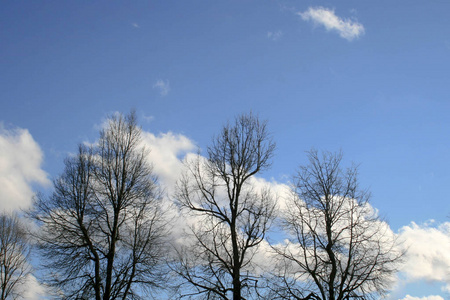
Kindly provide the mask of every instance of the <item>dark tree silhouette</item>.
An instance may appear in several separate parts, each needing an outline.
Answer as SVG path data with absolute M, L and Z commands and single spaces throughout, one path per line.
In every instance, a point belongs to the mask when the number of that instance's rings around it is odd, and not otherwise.
M 273 217 L 275 204 L 268 190 L 258 190 L 251 186 L 252 177 L 269 167 L 275 146 L 267 130 L 266 122 L 262 122 L 253 114 L 238 116 L 233 124 L 225 125 L 208 150 L 208 155 L 206 159 L 199 155 L 193 160 L 187 163 L 187 171 L 179 182 L 177 196 L 178 203 L 191 216 L 201 220 L 191 227 L 195 243 L 180 250 L 180 262 L 176 270 L 186 283 L 182 285 L 182 297 L 209 299 L 230 299 L 241 300 L 256 294 L 257 278 L 252 275 L 253 257 L 269 228 Z
M 62 175 L 54 181 L 54 192 L 47 200 L 43 197 L 37 200 L 35 211 L 31 214 L 42 226 L 38 235 L 40 248 L 47 262 L 47 268 L 53 271 L 51 284 L 63 291 L 65 299 L 137 299 L 146 291 L 146 300 L 153 289 L 161 285 L 164 279 L 160 266 L 165 254 L 165 238 L 167 231 L 163 211 L 160 205 L 160 192 L 154 175 L 146 160 L 147 151 L 141 146 L 140 129 L 136 123 L 135 113 L 125 116 L 118 114 L 108 119 L 105 129 L 101 131 L 98 143 L 94 147 L 79 146 L 78 153 L 65 161 L 65 169 Z
M 396 240 L 386 223 L 379 219 L 376 212 L 369 204 L 370 193 L 359 188 L 357 167 L 353 166 L 345 171 L 341 170 L 342 154 L 325 153 L 321 156 L 314 150 L 309 152 L 309 165 L 301 167 L 294 179 L 293 194 L 285 211 L 283 223 L 285 231 L 290 237 L 288 242 L 282 246 L 278 245 L 273 247 L 281 257 L 279 261 L 280 272 L 278 284 L 274 284 L 275 298 L 290 299 L 340 300 L 349 299 L 377 299 L 385 293 L 397 268 L 401 253 L 396 250 Z
M 21 285 L 25 283 L 27 275 L 31 273 L 31 267 L 28 261 L 30 250 L 29 242 L 26 230 L 16 215 L 0 214 L 0 292 L 1 290 L 0 299 L 2 300 L 19 298 L 24 290 Z

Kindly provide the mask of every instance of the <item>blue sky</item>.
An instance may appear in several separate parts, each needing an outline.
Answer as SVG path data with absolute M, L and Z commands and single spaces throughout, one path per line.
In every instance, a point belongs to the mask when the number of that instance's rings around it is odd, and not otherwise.
M 372 190 L 372 204 L 397 232 L 415 229 L 416 243 L 437 242 L 432 252 L 441 257 L 444 271 L 431 270 L 429 275 L 407 274 L 408 279 L 399 283 L 396 298 L 409 300 L 446 298 L 444 287 L 450 284 L 450 257 L 443 258 L 438 249 L 450 249 L 448 185 L 450 181 L 450 119 L 448 115 L 450 108 L 450 17 L 450 2 L 444 1 L 244 1 L 137 1 L 133 2 L 81 1 L 8 1 L 0 4 L 0 149 L 4 161 L 17 161 L 9 167 L 15 172 L 0 171 L 0 182 L 12 174 L 21 180 L 24 200 L 34 191 L 48 187 L 48 181 L 61 172 L 63 159 L 81 141 L 95 141 L 100 124 L 107 115 L 117 111 L 126 113 L 135 108 L 144 130 L 160 138 L 170 132 L 204 149 L 223 124 L 237 114 L 252 111 L 267 120 L 277 146 L 273 167 L 263 175 L 268 179 L 285 184 L 298 165 L 306 162 L 305 152 L 313 147 L 320 150 L 343 151 L 346 161 L 360 163 L 361 185 Z M 3 196 L 0 203 L 6 207 L 15 198 Z M 18 152 L 31 160 L 26 167 Z

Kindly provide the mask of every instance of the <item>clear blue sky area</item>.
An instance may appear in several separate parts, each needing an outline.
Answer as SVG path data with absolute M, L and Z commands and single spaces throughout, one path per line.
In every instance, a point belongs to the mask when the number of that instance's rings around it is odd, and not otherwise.
M 157 134 L 170 131 L 187 136 L 203 150 L 225 122 L 240 113 L 252 111 L 267 120 L 277 146 L 273 167 L 263 176 L 285 183 L 300 164 L 306 163 L 305 152 L 313 147 L 320 150 L 343 151 L 346 161 L 360 163 L 361 186 L 369 188 L 372 193 L 372 204 L 396 231 L 412 222 L 420 224 L 433 219 L 440 223 L 448 221 L 450 210 L 448 191 L 450 180 L 450 1 L 419 1 L 415 0 L 373 1 L 237 1 L 3 1 L 0 6 L 0 120 L 5 128 L 23 128 L 29 131 L 46 156 L 42 168 L 53 178 L 61 172 L 63 159 L 80 141 L 94 141 L 104 116 L 116 111 L 127 113 L 135 108 L 144 130 Z M 307 11 L 325 9 L 335 17 L 322 18 Z M 415 291 L 416 296 L 444 295 L 437 287 L 428 293 Z

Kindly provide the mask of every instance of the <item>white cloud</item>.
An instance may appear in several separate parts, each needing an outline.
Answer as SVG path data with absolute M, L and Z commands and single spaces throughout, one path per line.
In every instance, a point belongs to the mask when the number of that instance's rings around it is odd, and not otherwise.
M 179 176 L 183 167 L 183 158 L 186 154 L 195 150 L 196 148 L 195 144 L 188 138 L 180 134 L 175 134 L 171 132 L 165 133 L 161 133 L 158 135 L 148 132 L 143 132 L 143 141 L 147 148 L 150 150 L 149 159 L 153 166 L 154 173 L 159 177 L 161 182 L 166 188 L 169 193 L 172 193 Z
M 140 26 L 136 23 L 132 23 L 132 26 L 136 28 L 140 28 Z
M 153 88 L 155 88 L 159 90 L 161 96 L 167 96 L 170 90 L 170 84 L 168 80 L 162 80 L 160 79 L 156 81 L 156 82 L 153 86 Z
M 189 225 L 201 222 L 201 218 L 197 217 L 186 218 L 174 207 L 172 202 L 174 195 L 177 181 L 184 170 L 184 160 L 195 155 L 197 148 L 194 142 L 185 136 L 180 134 L 176 134 L 171 132 L 163 133 L 156 135 L 150 132 L 142 131 L 143 145 L 150 150 L 148 158 L 153 167 L 153 172 L 158 178 L 159 182 L 165 191 L 164 204 L 163 204 L 167 211 L 166 217 L 171 220 L 172 227 L 170 240 L 177 246 L 185 245 L 193 241 L 186 240 L 187 237 L 185 233 Z
M 283 33 L 281 30 L 277 30 L 279 31 L 271 31 L 267 32 L 267 38 L 273 41 L 276 41 L 282 37 Z
M 400 300 L 443 300 L 445 299 L 440 296 L 433 296 L 435 295 L 423 297 L 422 298 L 410 296 L 411 295 L 406 295 L 406 297 Z
M 2 210 L 9 211 L 17 210 L 23 208 L 27 208 L 31 205 L 33 193 L 32 184 L 38 184 L 44 186 L 50 184 L 47 173 L 40 168 L 43 161 L 43 154 L 39 146 L 27 130 L 18 128 L 9 130 L 4 128 L 0 123 L 0 188 L 1 192 L 0 197 L 0 206 Z
M 37 279 L 32 275 L 28 275 L 26 279 L 26 281 L 24 285 L 23 298 L 26 300 L 33 300 L 46 299 L 45 296 L 49 296 L 50 294 L 46 287 L 39 283 Z
M 343 19 L 335 15 L 334 10 L 322 7 L 310 7 L 304 12 L 299 12 L 296 14 L 300 15 L 303 20 L 307 21 L 311 21 L 317 25 L 323 25 L 327 31 L 336 31 L 341 37 L 350 41 L 364 34 L 365 30 L 363 24 L 347 19 Z
M 250 180 L 250 185 L 257 190 L 263 190 L 268 189 L 271 193 L 274 199 L 276 199 L 277 206 L 277 210 L 281 211 L 282 210 L 286 209 L 286 201 L 290 198 L 291 194 L 291 190 L 287 184 L 279 183 L 273 179 L 270 181 L 260 177 L 252 177 Z
M 447 250 L 450 249 L 450 222 L 443 223 L 437 226 L 433 226 L 433 222 L 420 225 L 413 222 L 410 225 L 402 227 L 399 234 L 406 252 L 405 257 L 405 263 L 401 270 L 409 282 L 420 281 L 440 282 L 446 285 L 445 289 L 450 289 L 450 252 Z

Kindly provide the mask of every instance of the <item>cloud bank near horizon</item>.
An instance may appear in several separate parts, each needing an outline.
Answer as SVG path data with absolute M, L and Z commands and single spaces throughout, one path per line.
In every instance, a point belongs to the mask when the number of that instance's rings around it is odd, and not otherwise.
M 0 187 L 4 191 L 0 197 L 0 204 L 3 209 L 13 210 L 29 207 L 33 194 L 33 184 L 45 186 L 50 184 L 47 173 L 41 168 L 44 156 L 41 149 L 28 130 L 19 128 L 8 130 L 0 126 Z M 405 280 L 409 283 L 423 281 L 437 282 L 445 285 L 443 292 L 450 288 L 450 254 L 444 250 L 450 249 L 450 222 L 439 224 L 430 223 L 418 224 L 413 222 L 401 228 L 397 233 L 406 251 L 405 262 L 400 271 L 403 275 L 401 280 Z M 183 162 L 186 158 L 197 154 L 196 143 L 184 135 L 169 132 L 156 135 L 147 131 L 143 131 L 143 142 L 150 151 L 149 159 L 154 167 L 154 171 L 168 194 L 172 195 L 175 187 L 176 182 L 183 169 Z M 257 177 L 253 180 L 252 184 L 259 188 L 268 186 L 277 194 L 282 196 L 278 198 L 280 208 L 285 208 L 283 196 L 286 192 L 287 186 L 286 184 Z M 444 298 L 438 295 L 421 298 L 408 295 L 403 300 L 441 300 Z M 258 256 L 258 260 L 263 261 L 269 256 L 266 255 L 271 246 L 264 244 Z M 180 218 L 177 226 L 181 230 L 175 230 L 174 234 L 177 235 L 186 224 Z

